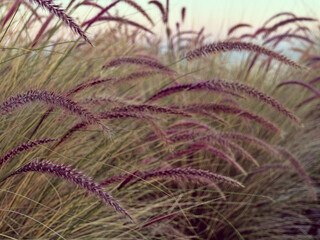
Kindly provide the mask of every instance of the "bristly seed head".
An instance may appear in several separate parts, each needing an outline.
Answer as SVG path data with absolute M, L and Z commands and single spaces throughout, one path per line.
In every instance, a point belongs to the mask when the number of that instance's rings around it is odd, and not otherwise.
M 48 161 L 32 161 L 18 169 L 1 181 L 3 181 L 8 178 L 19 174 L 31 172 L 46 173 L 54 175 L 58 177 L 66 180 L 84 189 L 89 193 L 92 193 L 111 206 L 117 211 L 123 214 L 128 217 L 132 220 L 131 216 L 127 212 L 127 211 L 120 206 L 115 199 L 112 198 L 111 195 L 103 191 L 100 185 L 94 182 L 88 177 L 82 173 L 70 167 L 63 164 L 55 164 Z
M 201 47 L 191 51 L 186 54 L 186 59 L 189 61 L 204 56 L 208 54 L 213 54 L 221 52 L 232 51 L 247 51 L 254 52 L 268 56 L 277 60 L 287 65 L 297 68 L 301 69 L 305 69 L 306 68 L 289 59 L 285 56 L 271 50 L 252 43 L 245 42 L 231 41 L 229 42 L 222 42 L 212 43 Z
M 79 25 L 76 24 L 72 18 L 65 13 L 63 9 L 61 9 L 59 5 L 53 4 L 55 3 L 51 0 L 28 0 L 32 3 L 36 3 L 56 16 L 66 24 L 75 32 L 82 37 L 83 37 L 83 39 L 91 45 L 93 45 L 85 34 L 81 29 Z
M 95 124 L 100 126 L 112 137 L 112 131 L 108 127 L 104 126 L 96 116 L 92 113 L 86 109 L 82 107 L 72 100 L 67 97 L 60 95 L 58 95 L 53 92 L 48 92 L 44 90 L 40 91 L 41 90 L 30 90 L 26 92 L 13 97 L 12 96 L 7 100 L 0 105 L 0 114 L 5 115 L 21 106 L 25 105 L 32 102 L 39 101 L 53 106 L 57 106 L 62 108 L 73 114 L 80 116 L 84 120 L 91 124 Z
M 1 157 L 0 158 L 0 166 L 1 168 L 2 164 L 8 161 L 16 156 L 20 153 L 24 151 L 26 151 L 37 146 L 55 141 L 57 141 L 57 139 L 37 139 L 39 140 L 32 141 L 28 141 L 11 150 L 5 154 Z

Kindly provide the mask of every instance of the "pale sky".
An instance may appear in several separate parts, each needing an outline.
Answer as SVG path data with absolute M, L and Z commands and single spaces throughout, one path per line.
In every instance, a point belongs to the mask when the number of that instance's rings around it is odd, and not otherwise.
M 255 28 L 261 26 L 266 19 L 280 12 L 291 12 L 299 16 L 305 16 L 319 18 L 320 0 L 170 0 L 170 10 L 169 19 L 171 27 L 175 30 L 175 24 L 181 17 L 181 7 L 186 6 L 186 23 L 182 26 L 182 30 L 198 30 L 204 26 L 207 33 L 213 34 L 217 38 L 224 38 L 227 31 L 233 25 L 241 22 L 251 24 Z M 157 25 L 151 28 L 155 32 L 160 33 L 164 33 L 164 27 L 161 21 L 161 14 L 155 5 L 148 4 L 149 0 L 136 0 L 152 18 Z M 135 21 L 148 27 L 152 26 L 133 8 L 127 4 L 121 3 L 114 9 L 118 9 L 120 15 L 124 16 L 128 19 Z M 81 10 L 72 16 L 82 20 L 84 15 L 89 9 L 81 6 Z M 111 3 L 111 0 L 100 0 L 93 1 L 105 6 Z M 165 5 L 166 0 L 159 0 Z M 313 23 L 313 27 L 319 25 Z

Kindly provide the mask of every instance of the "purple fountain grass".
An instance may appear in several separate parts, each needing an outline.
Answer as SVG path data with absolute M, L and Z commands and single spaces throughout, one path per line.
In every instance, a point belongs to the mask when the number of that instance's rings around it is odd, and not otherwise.
M 148 222 L 141 226 L 141 229 L 145 228 L 158 222 L 164 221 L 165 220 L 172 219 L 178 215 L 180 213 L 173 213 L 169 214 L 161 216 L 157 216 L 153 218 L 151 218 Z
M 201 142 L 205 142 L 217 144 L 228 149 L 230 149 L 236 152 L 253 163 L 257 166 L 259 166 L 259 164 L 256 159 L 252 157 L 253 156 L 240 146 L 223 137 L 224 136 L 220 136 L 217 134 L 209 134 L 207 135 L 199 138 L 198 141 Z
M 99 117 L 99 119 L 119 119 L 134 118 L 138 119 L 147 120 L 156 119 L 155 117 L 145 114 L 141 114 L 126 112 L 100 112 L 97 114 Z M 83 121 L 78 123 L 68 130 L 59 140 L 59 142 L 52 148 L 54 149 L 60 145 L 68 139 L 69 139 L 72 134 L 76 131 L 81 130 L 91 125 L 90 123 L 86 121 Z
M 291 16 L 292 18 L 296 18 L 296 15 L 290 12 L 282 12 L 278 13 L 266 20 L 264 24 L 262 25 L 265 26 L 272 21 L 272 20 L 281 16 Z
M 160 118 L 157 118 L 148 114 L 132 112 L 118 112 L 108 111 L 106 112 L 99 112 L 98 115 L 100 119 L 117 119 L 134 118 L 138 119 L 149 120 L 153 119 L 155 120 Z
M 203 34 L 205 29 L 203 26 L 198 32 L 198 33 L 194 41 L 194 46 L 197 46 L 200 41 L 201 43 L 201 40 L 200 40 L 203 36 Z
M 314 71 L 319 69 L 320 67 L 320 57 L 319 55 L 319 59 L 315 61 L 312 63 L 309 64 L 311 65 L 309 73 L 313 72 Z
M 16 0 L 13 4 L 8 12 L 2 20 L 1 18 L 0 24 L 2 25 L 2 29 L 8 21 L 14 14 L 18 9 L 19 8 L 22 1 L 20 0 Z
M 37 124 L 30 136 L 29 138 L 31 139 L 40 127 L 41 125 L 47 117 L 51 114 L 54 109 L 54 107 L 50 107 L 42 116 L 40 120 Z
M 291 28 L 289 29 L 283 34 L 280 35 L 283 35 L 277 38 L 274 38 L 275 41 L 274 42 L 272 46 L 274 48 L 278 46 L 283 40 L 285 40 L 287 35 L 289 35 L 289 33 L 290 33 L 292 29 Z M 270 61 L 272 60 L 269 56 Z M 263 45 L 265 44 L 264 42 Z
M 124 101 L 119 98 L 112 96 L 110 96 L 106 98 L 101 97 L 91 98 L 93 97 L 82 99 L 84 100 L 81 100 L 77 103 L 84 105 L 105 105 L 107 103 L 114 104 L 122 106 L 124 106 L 128 105 L 128 103 Z
M 133 175 L 133 173 L 124 173 L 126 174 L 115 175 L 111 177 L 104 180 L 104 181 L 98 184 L 101 186 L 107 186 L 114 183 L 120 182 L 127 178 L 128 178 L 128 177 Z
M 139 170 L 137 170 L 129 174 L 128 175 L 121 183 L 117 188 L 117 190 L 119 190 L 132 180 L 135 178 L 139 177 L 144 174 Z
M 201 128 L 207 130 L 211 130 L 211 127 L 205 124 L 199 122 L 193 121 L 184 121 L 180 122 L 169 127 L 168 130 L 176 128 L 181 128 L 181 127 L 183 128 L 188 127 L 186 128 L 190 127 Z
M 228 105 L 216 104 L 212 110 L 213 111 L 219 113 L 219 112 L 236 115 L 242 118 L 254 121 L 267 129 L 277 134 L 281 134 L 282 133 L 280 128 L 279 128 L 275 125 L 261 116 L 257 115 L 239 107 L 229 106 Z M 208 110 L 210 110 L 210 105 L 209 108 Z
M 154 22 L 153 21 L 143 8 L 135 2 L 131 0 L 122 0 L 122 2 L 124 2 L 131 6 L 137 10 L 139 12 L 146 18 L 147 18 L 149 22 L 153 25 L 154 25 Z
M 171 36 L 170 43 L 171 41 L 171 47 L 173 44 L 173 40 L 176 38 L 181 38 L 181 36 L 188 34 L 198 34 L 198 32 L 196 31 L 189 30 L 185 31 L 180 31 L 177 33 Z
M 139 72 L 134 72 L 129 74 L 125 76 L 120 77 L 118 78 L 114 81 L 111 83 L 114 85 L 125 82 L 137 79 L 144 78 L 157 74 L 161 74 L 166 76 L 169 74 L 165 71 L 137 71 Z
M 91 3 L 91 5 L 99 7 L 102 11 L 96 16 L 83 24 L 84 25 L 88 25 L 88 27 L 89 27 L 105 13 L 120 2 L 124 2 L 137 10 L 145 17 L 146 17 L 151 24 L 154 25 L 154 22 L 142 7 L 133 1 L 131 0 L 118 0 L 109 5 L 105 8 L 102 8 L 101 6 L 94 4 L 96 3 Z M 110 14 L 109 16 L 111 16 Z
M 151 178 L 151 179 L 158 178 L 162 178 L 166 179 L 171 178 L 186 179 L 186 180 L 190 179 L 192 181 L 196 181 L 194 180 L 201 182 L 205 180 L 205 183 L 207 183 L 207 180 L 214 182 L 219 182 L 232 185 L 238 187 L 244 187 L 241 183 L 231 178 L 213 173 L 205 170 L 196 169 L 188 168 L 170 168 L 161 170 L 156 170 L 145 172 L 144 171 L 144 175 L 136 180 L 132 185 L 140 181 L 145 181 Z
M 218 149 L 203 142 L 200 142 L 200 141 L 193 144 L 189 145 L 187 149 L 181 150 L 174 153 L 168 156 L 166 159 L 167 160 L 175 159 L 180 157 L 184 155 L 187 155 L 195 153 L 201 150 L 205 150 L 210 152 L 216 156 L 228 162 L 236 168 L 245 175 L 247 175 L 246 171 L 233 159 L 222 151 Z
M 232 27 L 228 30 L 227 36 L 229 36 L 236 30 L 240 28 L 247 27 L 251 27 L 249 28 L 253 27 L 249 24 L 244 23 L 241 23 L 237 24 Z
M 240 106 L 239 102 L 234 99 L 230 97 L 226 97 L 219 101 L 220 104 L 226 104 L 224 103 L 235 106 L 240 107 Z
M 313 84 L 319 81 L 320 81 L 320 76 L 316 76 L 318 77 L 314 78 L 307 83 L 312 84 Z
M 210 187 L 217 191 L 220 195 L 223 200 L 226 200 L 226 196 L 223 192 L 220 187 L 210 180 L 203 178 L 201 181 L 206 184 Z M 196 177 L 194 181 L 197 181 Z M 191 179 L 193 178 L 191 177 L 190 177 Z
M 28 141 L 9 151 L 2 156 L 0 158 L 0 167 L 6 162 L 15 157 L 22 152 L 27 151 L 33 148 L 43 144 L 49 143 L 55 141 L 57 141 L 57 139 L 39 139 L 32 141 Z
M 242 40 L 247 38 L 254 39 L 255 38 L 254 34 L 244 33 L 246 34 L 243 34 L 234 40 Z M 230 39 L 233 40 L 233 38 Z
M 162 15 L 162 19 L 164 23 L 165 21 L 166 13 L 164 8 L 161 2 L 157 1 L 158 0 L 155 0 L 147 2 L 150 4 L 154 4 L 160 11 Z
M 284 165 L 278 164 L 274 164 L 272 165 L 266 165 L 260 166 L 260 167 L 256 169 L 251 172 L 248 173 L 249 177 L 250 176 L 263 172 L 271 170 L 274 171 L 280 170 L 283 171 L 288 171 L 292 170 L 292 167 Z
M 89 124 L 89 123 L 85 121 L 81 121 L 83 122 L 80 122 L 75 125 L 70 129 L 61 137 L 57 143 L 52 149 L 53 150 L 55 149 L 64 142 L 76 131 L 86 128 Z
M 308 103 L 309 103 L 317 99 L 319 99 L 319 97 L 317 96 L 314 96 L 310 97 L 304 100 L 297 105 L 296 105 L 295 109 L 296 107 L 297 109 Z
M 186 149 L 180 150 L 173 153 L 165 158 L 165 160 L 179 159 L 181 157 L 187 155 L 193 154 L 201 150 L 201 148 L 197 146 L 191 146 L 190 148 L 190 146 Z
M 214 121 L 216 121 L 223 124 L 224 125 L 228 125 L 228 123 L 220 117 L 215 114 L 205 110 L 197 109 L 199 110 L 195 109 L 191 109 L 193 110 L 190 110 L 190 113 L 198 114 L 209 117 L 210 118 Z
M 216 93 L 230 95 L 238 97 L 243 98 L 241 95 L 237 94 L 233 91 L 225 91 L 227 90 L 221 88 L 221 86 L 215 86 L 211 83 L 215 80 L 206 80 L 208 81 L 203 81 L 191 83 L 185 83 L 167 87 L 159 91 L 149 98 L 146 102 L 150 102 L 155 101 L 164 97 L 169 96 L 176 93 L 184 91 L 197 91 L 201 90 L 208 91 L 212 91 Z
M 296 158 L 291 153 L 286 150 L 282 148 L 278 147 L 277 149 L 282 156 L 290 161 L 291 164 L 299 174 L 302 179 L 307 186 L 310 194 L 315 202 L 316 201 L 318 200 L 317 195 L 315 190 L 312 184 L 312 182 L 305 170 Z
M 116 58 L 112 60 L 105 64 L 102 68 L 105 69 L 112 67 L 115 67 L 124 64 L 130 64 L 141 65 L 149 67 L 153 69 L 161 70 L 167 72 L 167 73 L 176 74 L 176 71 L 173 70 L 164 65 L 157 61 L 153 61 L 149 59 L 147 59 L 143 57 L 122 57 L 120 58 Z
M 320 91 L 316 89 L 310 84 L 309 83 L 296 80 L 289 80 L 291 81 L 287 81 L 281 82 L 281 83 L 277 85 L 277 89 L 278 88 L 285 85 L 292 84 L 300 85 L 301 86 L 308 89 L 309 90 L 314 93 L 314 95 L 318 97 L 319 99 L 320 97 Z
M 198 58 L 204 56 L 208 54 L 213 54 L 221 52 L 232 51 L 246 51 L 253 52 L 265 55 L 273 58 L 283 63 L 293 67 L 301 69 L 305 69 L 306 68 L 293 61 L 289 59 L 285 56 L 271 50 L 252 43 L 235 41 L 231 41 L 229 42 L 219 42 L 206 45 L 191 51 L 186 54 L 186 58 L 188 61 L 192 61 L 193 59 Z
M 251 61 L 251 62 L 247 70 L 246 77 L 247 78 L 251 70 L 256 62 L 260 55 L 261 54 L 255 54 Z
M 143 113 L 129 112 L 116 112 L 110 111 L 108 112 L 100 112 L 98 115 L 100 119 L 122 119 L 133 118 L 140 119 L 147 122 L 153 129 L 156 135 L 163 141 L 164 145 L 170 147 L 170 142 L 166 135 L 167 134 L 163 131 L 161 129 L 153 120 L 155 120 L 160 119 L 151 115 Z
M 186 11 L 186 7 L 182 7 L 181 12 L 181 22 L 183 23 L 185 19 Z
M 135 54 L 135 57 L 148 59 L 153 61 L 160 62 L 162 61 L 158 60 L 160 59 L 155 56 L 145 54 L 137 53 L 139 54 Z
M 34 39 L 32 45 L 31 45 L 32 47 L 37 46 L 35 45 L 39 42 L 38 41 L 45 31 L 49 25 L 55 15 L 53 14 L 52 13 L 42 25 Z
M 74 96 L 77 93 L 84 90 L 95 86 L 98 85 L 108 82 L 116 80 L 113 78 L 105 78 L 99 79 L 96 77 L 94 78 L 79 84 L 67 92 L 66 95 L 68 97 Z
M 7 100 L 1 104 L 0 109 L 0 114 L 5 115 L 21 106 L 25 105 L 32 102 L 39 101 L 53 106 L 57 106 L 62 108 L 73 114 L 80 116 L 84 120 L 91 124 L 100 125 L 111 137 L 112 131 L 107 127 L 100 122 L 100 119 L 96 118 L 93 114 L 86 109 L 81 107 L 75 102 L 68 98 L 61 95 L 58 95 L 53 92 L 48 92 L 44 90 L 30 90 L 26 92 L 13 97 L 12 96 Z
M 308 59 L 308 58 L 310 55 L 309 50 L 304 49 L 296 47 L 291 47 L 290 49 L 295 52 L 297 52 L 301 54 L 300 60 L 301 59 Z M 305 65 L 309 65 L 308 63 Z M 307 74 L 310 72 L 305 73 Z
M 131 185 L 135 184 L 140 181 L 145 181 L 151 178 L 170 178 L 189 179 L 192 181 L 196 181 L 208 183 L 208 181 L 215 183 L 216 182 L 220 182 L 232 185 L 238 187 L 245 187 L 241 183 L 231 178 L 213 173 L 205 170 L 196 169 L 188 168 L 168 168 L 168 169 L 139 172 L 138 176 L 137 174 L 130 173 L 119 175 L 114 176 L 105 180 L 98 185 L 102 186 L 106 186 L 110 184 L 122 181 L 130 176 L 133 177 L 129 180 L 137 179 Z
M 310 28 L 309 28 L 306 26 L 298 26 L 293 32 L 293 34 L 298 32 L 301 31 L 306 35 L 304 36 L 308 36 L 309 34 L 310 32 L 311 34 Z
M 209 132 L 210 134 L 210 131 L 204 129 L 198 128 L 200 129 L 196 129 L 190 128 L 192 129 L 171 129 L 166 131 L 167 135 L 172 135 L 170 136 L 171 140 L 175 143 L 180 142 L 191 141 L 189 140 L 195 141 L 202 137 L 207 133 Z
M 194 131 L 186 130 L 188 131 L 183 131 L 175 135 L 170 137 L 170 139 L 173 143 L 182 142 L 189 142 L 189 141 L 214 144 L 218 144 L 220 146 L 225 148 L 230 149 L 240 154 L 240 155 L 254 163 L 255 165 L 259 166 L 259 163 L 245 150 L 240 146 L 236 144 L 228 139 L 221 136 L 220 137 L 218 133 L 210 132 L 208 135 L 207 132 L 199 131 Z
M 251 36 L 253 38 L 259 37 L 257 36 L 267 31 L 267 28 L 263 27 L 261 27 L 257 29 Z
M 290 39 L 294 38 L 297 39 L 302 40 L 311 44 L 314 44 L 314 41 L 311 40 L 307 37 L 295 34 L 291 34 L 285 33 L 287 34 L 282 34 L 274 36 L 270 38 L 269 38 L 263 42 L 264 45 L 269 43 L 273 41 L 285 39 Z
M 262 140 L 252 136 L 238 132 L 219 132 L 218 135 L 226 139 L 229 139 L 235 141 L 239 141 L 247 143 L 251 143 L 262 148 L 267 152 L 276 156 L 279 156 L 279 154 L 277 150 L 272 146 L 268 144 Z
M 261 64 L 259 70 L 262 70 L 264 66 L 265 68 L 265 73 L 266 73 L 270 70 L 272 58 L 268 57 L 270 58 L 265 59 Z
M 103 10 L 103 7 L 102 6 L 98 4 L 93 2 L 92 2 L 85 1 L 81 2 L 74 6 L 74 9 L 78 9 L 77 8 L 84 5 L 85 6 L 91 6 L 99 8 L 101 10 Z
M 35 3 L 39 5 L 50 12 L 51 13 L 58 17 L 59 19 L 67 25 L 76 33 L 80 36 L 87 42 L 91 45 L 93 45 L 92 44 L 88 38 L 78 25 L 76 24 L 72 18 L 65 13 L 63 9 L 61 9 L 58 5 L 54 4 L 52 0 L 28 0 L 32 3 Z
M 70 167 L 63 164 L 55 164 L 48 161 L 31 161 L 13 172 L 8 176 L 1 181 L 3 181 L 13 176 L 21 174 L 30 172 L 43 173 L 51 174 L 68 181 L 84 189 L 89 193 L 92 193 L 111 206 L 117 211 L 123 214 L 128 217 L 132 220 L 132 218 L 127 212 L 127 211 L 120 206 L 115 199 L 112 198 L 111 195 L 103 191 L 99 184 L 94 182 L 88 177 L 82 173 Z
M 221 159 L 226 161 L 232 165 L 242 173 L 242 174 L 247 175 L 247 173 L 240 164 L 239 164 L 233 159 L 222 151 L 214 147 L 200 141 L 195 143 L 190 146 L 192 148 L 197 148 L 201 149 L 206 150 L 211 153 L 215 156 L 219 157 Z
M 180 128 L 179 130 L 175 129 L 171 129 L 166 131 L 166 135 L 170 135 L 178 133 L 182 133 L 181 132 Z M 147 142 L 145 141 L 152 141 L 156 139 L 157 137 L 157 135 L 155 134 L 151 134 L 143 141 Z
M 129 105 L 121 107 L 112 108 L 110 111 L 113 112 L 143 112 L 159 114 L 163 114 L 180 115 L 186 117 L 191 117 L 191 115 L 189 113 L 185 112 L 170 108 L 171 107 L 164 107 L 153 105 L 149 105 L 144 104 L 140 105 Z
M 91 20 L 88 21 L 83 24 L 84 26 L 89 24 L 88 23 L 94 24 L 93 23 L 101 21 L 112 21 L 119 22 L 119 23 L 131 25 L 137 27 L 139 29 L 143 30 L 152 34 L 154 34 L 151 30 L 133 21 L 131 21 L 127 19 L 121 17 L 113 16 L 101 16 L 93 20 L 95 21 L 91 23 Z
M 173 129 L 171 130 L 166 131 L 167 136 L 168 135 L 171 135 L 170 138 L 173 143 L 183 142 L 187 141 L 194 140 L 200 137 L 201 136 L 199 135 L 204 133 L 199 130 L 197 131 L 193 129 L 189 130 L 178 130 Z M 148 140 L 152 139 L 155 137 L 152 135 L 148 137 Z
M 189 104 L 191 105 L 173 106 L 171 107 L 173 108 L 177 108 L 187 112 L 198 113 L 202 113 L 202 111 L 212 111 L 218 113 L 233 114 L 256 122 L 270 130 L 278 134 L 281 134 L 281 130 L 276 126 L 272 123 L 262 117 L 259 116 L 247 111 L 247 110 L 238 107 L 222 104 Z
M 171 141 L 168 137 L 165 131 L 162 130 L 155 122 L 151 120 L 147 120 L 147 122 L 151 125 L 154 130 L 155 133 L 164 144 L 164 146 L 168 147 L 169 152 L 170 151 L 173 151 L 173 149 L 171 145 L 172 142 Z
M 165 17 L 163 20 L 164 23 L 168 23 L 169 21 L 169 0 L 166 0 L 166 4 Z
M 103 16 L 104 13 L 108 13 L 108 9 L 109 10 L 120 2 L 122 0 L 117 0 L 115 1 L 104 8 L 101 9 L 101 10 L 96 16 L 89 20 L 83 23 L 82 22 L 82 26 L 87 26 L 87 28 L 85 29 L 87 29 L 102 16 Z M 107 15 L 111 16 L 110 14 Z
M 286 25 L 290 23 L 303 21 L 317 21 L 317 19 L 306 17 L 292 17 L 294 18 L 284 20 L 279 22 L 275 24 L 269 28 L 267 28 L 267 30 L 264 36 L 265 37 L 266 37 L 271 33 L 275 31 L 280 27 Z
M 318 67 L 317 63 L 320 61 L 320 56 L 318 55 L 308 55 L 307 61 L 307 65 L 314 65 L 316 66 L 312 66 L 311 70 L 319 68 Z
M 143 177 L 149 173 L 150 172 L 142 172 L 138 170 L 135 171 L 131 173 L 116 175 L 105 180 L 98 185 L 102 187 L 115 183 L 122 182 L 117 188 L 118 190 L 122 188 L 131 181 L 138 178 L 142 179 Z M 205 183 L 209 186 L 216 190 L 221 196 L 223 200 L 226 200 L 226 196 L 225 195 L 219 187 L 213 182 L 212 181 L 205 178 L 202 178 L 201 181 Z M 197 177 L 188 176 L 188 177 L 191 181 L 193 177 L 194 178 L 193 181 L 198 181 Z M 135 184 L 134 182 L 132 185 Z
M 270 96 L 269 96 L 254 88 L 237 82 L 233 82 L 222 80 L 218 80 L 215 79 L 207 81 L 215 87 L 223 89 L 230 90 L 242 93 L 259 100 L 271 106 L 278 111 L 296 123 L 300 125 L 302 125 L 298 118 L 288 110 L 281 105 L 276 99 L 274 99 Z

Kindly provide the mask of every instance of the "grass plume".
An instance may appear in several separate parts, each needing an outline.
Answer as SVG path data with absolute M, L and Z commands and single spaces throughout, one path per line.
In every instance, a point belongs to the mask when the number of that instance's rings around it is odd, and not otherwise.
M 166 66 L 160 63 L 159 62 L 144 58 L 138 57 L 124 57 L 120 58 L 117 58 L 112 60 L 104 65 L 102 68 L 105 69 L 112 67 L 115 67 L 124 64 L 132 64 L 146 66 L 150 68 L 164 71 L 168 73 L 176 73 L 174 70 L 170 69 Z
M 71 17 L 67 15 L 63 9 L 62 9 L 51 0 L 28 0 L 32 3 L 35 3 L 48 11 L 56 16 L 68 26 L 76 33 L 80 36 L 87 42 L 91 45 L 93 45 L 92 44 L 89 39 L 86 35 L 81 29 L 79 25 L 77 25 Z
M 220 175 L 204 170 L 188 168 L 168 168 L 170 169 L 157 170 L 149 171 L 144 173 L 144 174 L 141 178 L 137 179 L 135 183 L 139 181 L 145 181 L 149 179 L 160 178 L 168 179 L 169 178 L 176 178 L 189 179 L 192 181 L 199 181 L 199 182 L 203 181 L 203 179 L 215 182 L 219 182 L 235 186 L 236 187 L 240 187 L 244 188 L 244 186 L 239 182 L 231 178 Z
M 192 61 L 194 59 L 210 54 L 216 54 L 221 52 L 232 51 L 246 51 L 253 52 L 268 56 L 279 61 L 280 62 L 293 67 L 301 69 L 305 69 L 306 68 L 293 61 L 289 59 L 285 56 L 268 49 L 252 43 L 235 41 L 231 41 L 229 42 L 222 42 L 212 43 L 201 47 L 191 51 L 186 54 L 186 58 L 188 61 Z
M 52 142 L 57 141 L 57 139 L 39 139 L 32 141 L 28 141 L 24 143 L 23 143 L 11 150 L 6 153 L 2 156 L 0 158 L 0 167 L 6 162 L 13 158 L 22 152 L 27 151 L 40 145 Z
M 30 90 L 26 92 L 16 96 L 12 96 L 7 100 L 3 102 L 0 106 L 0 112 L 3 116 L 18 108 L 29 103 L 38 101 L 43 102 L 47 104 L 60 107 L 66 110 L 71 113 L 79 116 L 87 122 L 101 126 L 111 137 L 112 131 L 107 127 L 101 123 L 99 119 L 95 117 L 92 113 L 78 105 L 77 103 L 68 98 L 61 95 L 58 95 L 53 92 L 49 92 L 45 90 L 39 91 L 41 90 Z
M 66 180 L 84 189 L 89 193 L 92 193 L 111 206 L 117 211 L 123 214 L 128 217 L 132 220 L 131 216 L 127 212 L 127 211 L 120 206 L 115 199 L 112 198 L 111 195 L 103 191 L 101 187 L 96 183 L 94 182 L 88 177 L 82 173 L 70 167 L 63 164 L 55 164 L 48 161 L 31 161 L 13 172 L 8 176 L 1 181 L 3 181 L 11 177 L 25 173 L 31 172 L 52 174 L 58 177 Z

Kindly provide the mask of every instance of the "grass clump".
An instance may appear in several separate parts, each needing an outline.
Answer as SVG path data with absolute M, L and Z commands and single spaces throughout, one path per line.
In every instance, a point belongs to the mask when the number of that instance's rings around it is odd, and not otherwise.
M 176 23 L 176 31 L 171 25 L 169 2 L 149 1 L 149 7 L 156 7 L 165 26 L 166 48 L 162 46 L 163 39 L 155 35 L 152 28 L 157 19 L 136 2 L 127 0 L 102 3 L 68 1 L 67 7 L 63 9 L 52 1 L 33 1 L 25 8 L 26 1 L 3 2 L 1 6 L 2 32 L 0 44 L 2 51 L 0 63 L 1 86 L 0 107 L 1 116 L 0 129 L 0 238 L 25 239 L 289 239 L 317 237 L 318 220 L 314 217 L 319 210 L 319 113 L 319 38 L 310 31 L 314 19 L 284 12 L 269 18 L 261 28 L 254 29 L 249 23 L 239 23 L 229 29 L 227 39 L 212 42 L 202 29 L 186 29 L 184 24 L 187 8 L 181 8 L 181 21 Z M 131 19 L 116 10 L 118 4 L 124 4 L 135 9 L 146 20 L 147 24 Z M 78 25 L 72 18 L 80 7 L 93 12 L 86 17 L 79 16 L 83 23 Z M 63 27 L 70 28 L 91 45 L 74 39 Z M 280 53 L 278 45 L 288 40 L 292 47 Z M 298 51 L 301 57 L 295 61 L 289 59 L 290 51 Z M 244 56 L 238 61 L 233 61 L 232 51 Z M 88 40 L 87 36 L 97 28 L 100 32 Z M 45 16 L 39 6 L 50 12 L 50 16 Z M 297 48 L 296 41 L 303 41 L 301 47 Z M 240 30 L 247 31 L 238 37 Z

